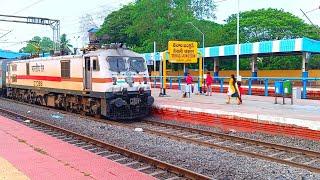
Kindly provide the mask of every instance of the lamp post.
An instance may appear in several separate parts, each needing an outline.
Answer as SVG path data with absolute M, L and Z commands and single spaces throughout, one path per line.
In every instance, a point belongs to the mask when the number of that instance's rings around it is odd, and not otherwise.
M 153 63 L 154 69 L 154 76 L 157 76 L 155 75 L 156 69 L 156 42 L 154 42 L 154 55 L 153 53 L 154 57 L 153 56 L 154 60 Z
M 237 64 L 237 78 L 241 77 L 240 76 L 239 67 L 240 61 L 239 63 L 240 59 L 240 50 L 239 39 L 240 23 L 239 25 L 240 19 L 240 3 L 239 1 L 241 0 L 237 0 L 237 8 L 238 6 L 237 13 L 237 54 L 236 58 Z
M 80 36 L 75 37 L 77 36 L 72 37 L 76 40 L 76 48 L 74 48 L 74 52 L 75 50 L 74 54 L 77 54 L 78 48 L 79 50 L 79 46 L 78 43 L 79 45 L 78 40 L 80 37 Z
M 204 33 L 191 22 L 187 22 L 187 24 L 191 24 L 196 30 L 202 34 L 202 49 L 203 53 L 202 56 L 202 69 L 203 67 L 202 71 L 204 74 L 204 56 L 205 52 L 204 39 L 205 37 Z M 202 91 L 202 84 L 200 84 L 200 91 Z M 202 75 L 203 77 L 203 74 Z

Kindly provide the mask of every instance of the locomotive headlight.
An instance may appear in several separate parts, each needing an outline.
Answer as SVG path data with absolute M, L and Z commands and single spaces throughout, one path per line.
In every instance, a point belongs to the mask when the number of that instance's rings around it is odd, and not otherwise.
M 112 77 L 113 85 L 117 85 L 117 78 L 116 77 Z
M 126 81 L 129 85 L 131 88 L 133 85 L 134 81 L 132 77 L 126 77 L 125 79 Z

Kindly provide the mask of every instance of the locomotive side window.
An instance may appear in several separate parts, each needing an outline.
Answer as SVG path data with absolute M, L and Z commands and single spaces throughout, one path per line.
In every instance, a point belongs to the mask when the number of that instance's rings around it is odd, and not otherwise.
M 93 61 L 93 70 L 95 71 L 99 71 L 100 69 L 98 59 L 93 59 L 92 63 Z
M 12 64 L 12 71 L 17 71 L 17 64 Z
M 61 77 L 66 79 L 69 78 L 70 78 L 70 61 L 68 60 L 63 60 L 65 61 L 61 61 Z
M 30 68 L 29 63 L 26 63 L 26 75 L 30 75 Z
M 131 58 L 133 57 L 129 58 L 129 63 L 130 71 L 139 72 L 144 72 L 146 69 L 145 62 L 143 58 L 138 58 L 140 57 L 135 58 Z

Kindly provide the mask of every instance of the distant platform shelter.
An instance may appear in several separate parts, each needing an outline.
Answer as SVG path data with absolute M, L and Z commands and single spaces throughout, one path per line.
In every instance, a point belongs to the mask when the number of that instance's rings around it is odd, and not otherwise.
M 23 53 L 15 52 L 7 50 L 4 50 L 0 49 L 0 59 L 16 59 L 29 56 L 31 55 L 28 53 Z

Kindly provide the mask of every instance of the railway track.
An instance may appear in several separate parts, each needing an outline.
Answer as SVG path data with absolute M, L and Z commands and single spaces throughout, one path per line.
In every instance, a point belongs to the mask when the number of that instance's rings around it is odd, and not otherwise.
M 46 123 L 40 120 L 25 116 L 12 111 L 0 108 L 0 113 L 14 120 L 38 131 L 40 131 L 53 137 L 57 138 L 98 155 L 109 159 L 113 161 L 117 162 L 141 172 L 149 175 L 159 179 L 173 180 L 180 179 L 211 179 L 210 177 L 176 166 L 139 153 L 117 146 L 83 135 L 51 124 Z
M 238 154 L 283 164 L 299 168 L 308 170 L 312 172 L 320 173 L 320 152 L 319 152 L 277 144 L 261 141 L 240 137 L 193 128 L 170 124 L 153 121 L 145 121 L 130 123 L 123 123 L 90 117 L 85 117 L 88 119 L 107 124 L 130 128 L 132 129 L 137 128 L 142 128 L 144 132 L 151 134 L 168 138 L 179 141 L 182 141 L 216 149 L 219 149 Z M 41 108 L 50 109 L 46 107 L 40 106 Z M 59 111 L 62 113 L 69 113 L 64 111 Z M 37 105 L 31 105 L 38 107 Z
M 320 173 L 320 152 L 313 151 L 304 149 L 277 144 L 261 141 L 240 137 L 193 128 L 170 124 L 153 121 L 144 121 L 129 126 L 143 128 L 144 131 L 148 133 L 154 134 L 172 139 L 200 145 L 212 148 L 224 150 L 238 154 L 266 160 L 284 164 L 291 166 L 308 170 L 312 172 Z

